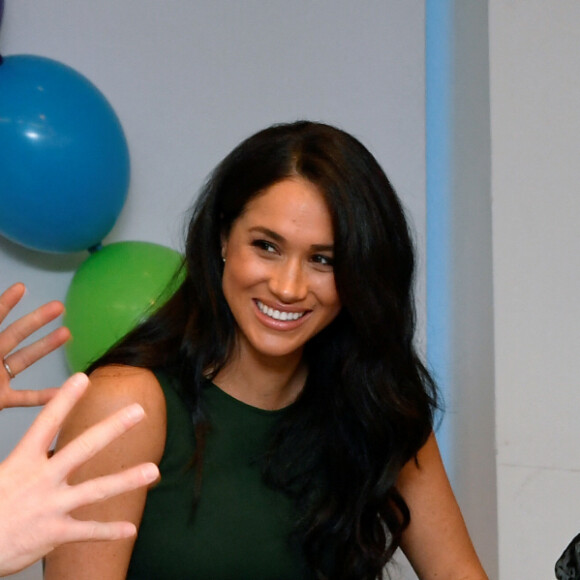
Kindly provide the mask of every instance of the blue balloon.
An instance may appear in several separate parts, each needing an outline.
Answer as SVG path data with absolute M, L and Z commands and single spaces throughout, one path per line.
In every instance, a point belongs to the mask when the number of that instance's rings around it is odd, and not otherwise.
M 125 202 L 129 186 L 130 166 L 128 146 L 120 121 L 103 94 L 85 77 L 68 66 L 47 58 L 29 55 L 5 56 L 0 67 L 0 233 L 14 242 L 33 249 L 52 252 L 74 252 L 97 246 L 111 230 Z

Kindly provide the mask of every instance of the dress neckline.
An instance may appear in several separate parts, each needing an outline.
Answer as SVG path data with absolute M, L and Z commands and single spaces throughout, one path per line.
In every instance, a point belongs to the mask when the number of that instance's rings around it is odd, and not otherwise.
M 231 406 L 236 406 L 241 409 L 265 416 L 274 417 L 282 415 L 288 411 L 296 403 L 293 402 L 286 406 L 279 409 L 271 410 L 265 409 L 251 405 L 227 393 L 212 381 L 208 379 L 206 383 L 207 388 L 222 400 Z

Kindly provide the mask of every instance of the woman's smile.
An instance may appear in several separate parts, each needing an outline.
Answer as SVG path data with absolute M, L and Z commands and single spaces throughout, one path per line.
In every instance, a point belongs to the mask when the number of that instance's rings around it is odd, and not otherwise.
M 270 318 L 280 321 L 295 321 L 301 318 L 307 314 L 306 310 L 296 312 L 290 311 L 282 311 L 269 307 L 259 300 L 256 300 L 257 307 L 261 312 Z
M 268 306 L 259 300 L 255 300 L 257 311 L 257 317 L 265 326 L 276 330 L 289 332 L 298 328 L 307 321 L 310 310 L 298 310 L 280 309 Z

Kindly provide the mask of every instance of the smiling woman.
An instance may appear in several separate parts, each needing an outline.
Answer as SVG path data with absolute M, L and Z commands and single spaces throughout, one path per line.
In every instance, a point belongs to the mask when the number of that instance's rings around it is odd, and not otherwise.
M 47 559 L 46 580 L 152 578 L 163 580 L 189 578 L 377 580 L 398 546 L 403 547 L 421 579 L 485 579 L 445 474 L 431 427 L 437 397 L 434 383 L 414 350 L 413 250 L 402 206 L 381 167 L 359 140 L 332 126 L 307 121 L 270 127 L 245 140 L 216 167 L 195 205 L 188 232 L 184 282 L 168 302 L 93 366 L 92 387 L 62 432 L 59 447 L 82 429 L 127 401 L 141 402 L 147 412 L 146 423 L 75 474 L 77 481 L 146 459 L 160 464 L 161 483 L 147 493 L 135 492 L 81 513 L 79 517 L 127 519 L 139 526 L 138 540 L 115 545 L 97 544 L 59 548 Z

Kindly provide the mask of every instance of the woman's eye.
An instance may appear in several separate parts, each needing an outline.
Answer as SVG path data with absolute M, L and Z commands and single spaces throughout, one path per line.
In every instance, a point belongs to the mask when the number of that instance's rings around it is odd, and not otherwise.
M 271 243 L 266 240 L 260 239 L 252 241 L 252 245 L 255 247 L 266 252 L 272 253 L 276 251 L 276 249 L 275 245 Z
M 320 254 L 315 254 L 312 259 L 317 264 L 318 264 L 322 266 L 333 267 L 334 263 L 334 261 L 333 257 L 328 256 Z

